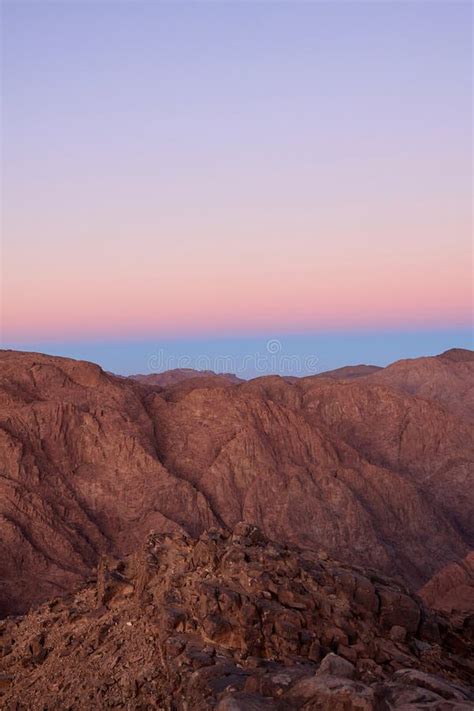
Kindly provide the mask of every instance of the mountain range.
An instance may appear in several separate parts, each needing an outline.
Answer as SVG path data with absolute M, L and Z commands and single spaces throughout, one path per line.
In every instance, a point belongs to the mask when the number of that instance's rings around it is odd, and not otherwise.
M 124 378 L 110 374 L 91 363 L 33 353 L 2 351 L 0 355 L 0 435 L 2 458 L 0 485 L 0 613 L 22 613 L 31 605 L 68 591 L 85 579 L 103 554 L 131 554 L 151 530 L 199 535 L 212 526 L 230 531 L 240 520 L 257 524 L 270 539 L 320 550 L 347 563 L 371 567 L 401 578 L 414 591 L 425 587 L 433 575 L 466 558 L 473 546 L 474 396 L 474 352 L 454 349 L 439 356 L 400 361 L 385 368 L 358 366 L 302 378 L 262 377 L 244 382 L 229 376 L 183 372 Z
M 454 349 L 438 356 L 399 361 L 385 368 L 360 364 L 302 378 L 270 376 L 244 381 L 230 374 L 181 370 L 125 377 L 112 374 L 91 363 L 35 353 L 0 351 L 0 704 L 7 709 L 136 709 L 246 711 L 309 709 L 373 711 L 420 709 L 463 711 L 473 707 L 474 606 L 474 352 Z

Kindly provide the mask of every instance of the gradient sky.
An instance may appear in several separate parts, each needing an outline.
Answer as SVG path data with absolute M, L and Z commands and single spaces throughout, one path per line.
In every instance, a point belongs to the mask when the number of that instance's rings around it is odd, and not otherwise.
M 152 344 L 198 343 L 202 353 L 227 337 L 227 352 L 240 352 L 250 338 L 307 336 L 308 353 L 318 334 L 337 339 L 349 331 L 358 343 L 363 334 L 383 334 L 412 334 L 407 355 L 424 353 L 436 344 L 472 346 L 472 5 L 468 2 L 111 2 L 4 2 L 2 6 L 2 149 L 3 196 L 2 249 L 2 343 L 7 347 L 47 349 L 94 359 L 98 348 L 107 367 L 120 344 L 145 344 L 135 360 L 117 360 L 116 370 L 138 370 Z M 342 361 L 384 359 L 367 335 L 365 359 L 350 346 Z

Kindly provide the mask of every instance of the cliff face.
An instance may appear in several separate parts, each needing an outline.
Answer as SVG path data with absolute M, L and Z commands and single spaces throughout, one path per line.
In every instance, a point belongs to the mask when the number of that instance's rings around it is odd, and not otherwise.
M 290 381 L 273 376 L 235 384 L 224 378 L 194 378 L 165 387 L 107 374 L 94 364 L 36 354 L 5 351 L 0 353 L 0 614 L 23 611 L 31 604 L 65 592 L 84 580 L 103 553 L 121 555 L 133 552 L 150 530 L 198 535 L 213 525 L 229 531 L 241 520 L 255 522 L 270 539 L 313 547 L 343 560 L 399 575 L 414 588 L 423 584 L 442 567 L 465 557 L 472 546 L 474 435 L 469 413 L 474 361 L 469 352 L 403 364 L 403 378 L 389 374 L 400 364 L 355 379 L 312 377 Z M 417 377 L 406 375 L 411 366 Z
M 0 622 L 0 704 L 6 709 L 90 709 L 121 708 L 134 709 L 247 711 L 308 709 L 359 711 L 428 708 L 434 711 L 468 710 L 474 700 L 469 684 L 472 672 L 473 618 L 461 619 L 454 625 L 426 610 L 418 599 L 410 595 L 401 582 L 367 571 L 363 572 L 307 550 L 270 543 L 254 525 L 239 523 L 232 533 L 212 529 L 195 540 L 181 534 L 151 534 L 140 552 L 122 560 L 102 558 L 96 576 L 75 593 L 51 601 L 24 617 Z
M 193 486 L 169 473 L 161 464 L 156 449 L 154 425 L 144 406 L 144 394 L 136 384 L 106 374 L 96 365 L 38 355 L 3 353 L 0 361 L 1 381 L 0 430 L 3 472 L 0 479 L 1 533 L 0 539 L 1 595 L 2 611 L 20 611 L 32 602 L 50 597 L 78 583 L 96 563 L 100 553 L 109 550 L 131 551 L 150 529 L 164 530 L 179 529 L 181 519 L 193 531 L 201 530 L 215 522 L 206 500 Z

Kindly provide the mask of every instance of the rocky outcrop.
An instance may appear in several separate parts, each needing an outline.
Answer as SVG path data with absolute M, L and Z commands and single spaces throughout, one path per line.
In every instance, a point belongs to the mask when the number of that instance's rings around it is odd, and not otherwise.
M 420 590 L 420 595 L 428 606 L 450 614 L 463 615 L 470 615 L 474 610 L 474 550 L 462 561 L 448 565 L 436 573 Z
M 96 577 L 75 593 L 53 600 L 21 618 L 8 618 L 0 625 L 0 703 L 4 709 L 79 709 L 104 708 L 215 709 L 226 711 L 317 709 L 395 709 L 420 708 L 420 702 L 435 710 L 472 708 L 472 617 L 456 629 L 445 617 L 433 615 L 401 583 L 370 571 L 361 571 L 306 550 L 273 544 L 253 524 L 239 523 L 232 533 L 212 528 L 194 540 L 181 533 L 149 535 L 143 551 L 120 560 L 107 556 L 101 560 Z
M 444 404 L 374 381 L 391 368 L 351 380 L 311 377 L 288 381 L 278 377 L 266 377 L 239 384 L 209 382 L 207 378 L 193 378 L 165 388 L 107 374 L 94 364 L 36 354 L 5 351 L 0 353 L 0 615 L 25 611 L 30 605 L 71 590 L 85 579 L 104 553 L 120 556 L 132 552 L 150 529 L 196 536 L 213 525 L 230 531 L 242 518 L 256 522 L 270 539 L 307 546 L 352 563 L 402 577 L 413 588 L 421 587 L 440 569 L 454 561 L 461 561 L 473 547 L 473 491 L 474 438 L 472 424 L 448 411 Z M 453 366 L 458 379 L 467 358 L 443 361 L 443 372 Z

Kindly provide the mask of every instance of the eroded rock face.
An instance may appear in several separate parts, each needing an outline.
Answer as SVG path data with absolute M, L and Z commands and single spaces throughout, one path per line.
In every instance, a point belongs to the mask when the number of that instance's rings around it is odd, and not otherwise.
M 454 414 L 461 418 L 474 421 L 474 351 L 453 348 L 438 356 L 399 361 L 376 373 L 370 378 L 374 382 L 379 382 L 401 391 L 428 399 L 437 401 Z
M 150 529 L 196 535 L 214 525 L 231 531 L 242 518 L 256 522 L 269 538 L 314 548 L 346 561 L 399 576 L 417 589 L 448 563 L 462 560 L 472 547 L 474 438 L 472 423 L 450 412 L 445 395 L 455 382 L 457 399 L 463 399 L 459 383 L 464 379 L 468 407 L 472 365 L 469 352 L 403 364 L 404 382 L 381 382 L 390 368 L 348 380 L 318 377 L 288 380 L 271 376 L 240 384 L 210 377 L 190 378 L 166 388 L 112 376 L 93 364 L 37 354 L 2 351 L 0 357 L 0 615 L 25 611 L 27 606 L 72 589 L 85 579 L 102 554 L 122 555 L 133 551 Z M 409 393 L 405 374 L 414 369 L 418 385 L 436 373 L 436 397 Z M 363 602 L 372 593 L 361 584 L 357 594 Z M 393 616 L 386 624 L 398 625 Z
M 371 572 L 366 574 L 306 550 L 272 544 L 254 525 L 240 524 L 233 533 L 213 528 L 194 540 L 183 534 L 150 534 L 142 551 L 122 560 L 102 558 L 96 577 L 76 593 L 51 601 L 21 618 L 6 618 L 0 626 L 0 704 L 7 709 L 81 709 L 102 708 L 217 709 L 227 711 L 314 709 L 403 709 L 430 702 L 429 709 L 471 708 L 474 698 L 468 686 L 473 673 L 472 642 L 464 627 L 454 628 L 445 618 L 431 615 L 400 583 Z M 393 642 L 384 610 L 388 599 L 392 615 L 401 601 L 405 609 L 418 610 L 416 626 L 412 617 L 403 635 Z M 436 628 L 437 642 L 431 641 Z
M 436 573 L 423 587 L 420 591 L 421 596 L 427 605 L 446 613 L 466 616 L 474 613 L 474 550 L 462 561 L 448 565 Z
M 85 578 L 104 552 L 132 552 L 150 529 L 180 530 L 183 522 L 189 532 L 196 533 L 217 522 L 204 497 L 189 483 L 172 475 L 161 463 L 157 453 L 154 426 L 144 404 L 145 393 L 137 383 L 109 375 L 93 364 L 39 355 L 2 352 L 0 356 L 0 443 L 2 474 L 0 486 L 0 614 L 25 610 L 31 604 L 72 588 Z

